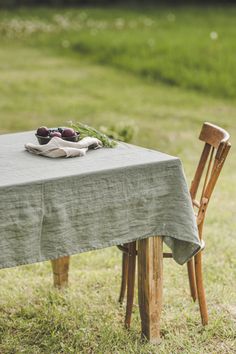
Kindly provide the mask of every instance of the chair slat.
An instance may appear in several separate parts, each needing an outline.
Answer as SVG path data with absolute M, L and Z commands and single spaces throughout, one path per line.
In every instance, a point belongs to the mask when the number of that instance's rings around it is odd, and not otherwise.
M 229 143 L 225 143 L 223 148 L 222 149 L 221 155 L 220 159 L 216 159 L 214 164 L 211 177 L 204 193 L 204 197 L 210 199 L 212 193 L 223 166 L 229 151 L 231 147 L 231 144 Z
M 205 145 L 202 153 L 196 170 L 195 175 L 191 184 L 190 191 L 190 193 L 192 200 L 195 199 L 197 192 L 201 180 L 202 174 L 203 176 L 204 168 L 206 163 L 211 149 L 211 144 L 210 146 L 207 142 Z
M 214 152 L 214 147 L 211 147 L 210 157 L 209 159 L 206 173 L 203 186 L 202 188 L 202 192 L 200 200 L 201 201 L 203 197 L 204 193 L 209 177 L 212 163 Z

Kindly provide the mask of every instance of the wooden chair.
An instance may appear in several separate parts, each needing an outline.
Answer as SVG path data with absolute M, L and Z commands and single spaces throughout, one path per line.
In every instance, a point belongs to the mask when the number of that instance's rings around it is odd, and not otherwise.
M 189 281 L 191 295 L 194 302 L 198 298 L 201 317 L 203 326 L 208 323 L 208 314 L 204 288 L 203 284 L 202 263 L 202 250 L 204 249 L 203 232 L 203 226 L 209 201 L 218 178 L 228 153 L 231 146 L 228 141 L 230 136 L 226 131 L 219 127 L 209 123 L 204 123 L 200 134 L 199 139 L 205 143 L 190 189 L 190 194 L 192 199 L 193 207 L 197 209 L 196 218 L 200 240 L 202 241 L 202 248 L 200 252 L 195 255 L 192 259 L 188 261 L 187 265 Z M 127 287 L 127 297 L 125 325 L 128 329 L 130 326 L 134 295 L 136 257 L 137 253 L 136 248 L 136 242 L 132 242 L 117 247 L 123 252 L 122 265 L 122 276 L 119 303 L 123 302 Z M 168 258 L 172 257 L 172 253 L 163 253 L 163 257 Z M 197 201 L 197 194 L 200 196 L 199 201 Z

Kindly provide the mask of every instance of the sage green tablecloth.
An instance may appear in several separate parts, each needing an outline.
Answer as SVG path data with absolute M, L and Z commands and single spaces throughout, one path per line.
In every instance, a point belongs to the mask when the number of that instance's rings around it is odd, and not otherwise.
M 52 159 L 33 155 L 24 150 L 24 143 L 36 142 L 33 132 L 0 135 L 0 268 L 10 267 L 47 260 L 124 243 L 152 236 L 162 235 L 166 244 L 172 249 L 174 258 L 181 265 L 200 249 L 200 244 L 193 210 L 180 159 L 159 152 L 121 143 L 113 149 L 90 150 L 85 157 Z

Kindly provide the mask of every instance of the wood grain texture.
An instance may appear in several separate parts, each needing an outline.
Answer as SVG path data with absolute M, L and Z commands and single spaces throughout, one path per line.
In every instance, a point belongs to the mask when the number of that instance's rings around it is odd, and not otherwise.
M 127 284 L 127 303 L 126 307 L 125 326 L 126 328 L 130 328 L 131 318 L 133 306 L 134 297 L 135 281 L 136 260 L 136 241 L 129 243 L 128 247 L 129 251 L 128 256 L 128 263 Z
M 160 323 L 162 304 L 163 282 L 163 241 L 162 237 L 153 237 L 138 241 L 138 284 L 139 306 L 141 320 L 142 336 L 148 339 L 151 343 L 158 344 L 160 341 Z
M 228 141 L 230 136 L 229 136 L 228 132 L 223 129 L 222 128 L 210 123 L 206 122 L 203 125 L 202 129 L 199 136 L 199 139 L 209 144 L 215 148 L 218 148 L 221 142 L 226 142 Z
M 199 252 L 194 258 L 195 262 L 195 266 L 196 282 L 198 298 L 199 305 L 202 323 L 203 327 L 204 326 L 208 324 L 208 314 L 207 305 L 203 280 L 202 260 L 202 252 Z
M 128 274 L 128 255 L 127 253 L 123 251 L 122 254 L 122 269 L 121 280 L 121 284 L 120 291 L 119 300 L 118 300 L 120 304 L 122 304 L 124 300 L 126 290 Z
M 190 293 L 193 300 L 195 302 L 197 298 L 197 294 L 196 279 L 195 272 L 194 261 L 192 257 L 187 263 L 188 277 L 189 279 Z
M 65 256 L 54 260 L 51 260 L 52 268 L 53 272 L 53 276 L 54 286 L 58 288 L 62 288 L 68 286 L 68 280 L 69 264 L 70 258 L 69 256 Z

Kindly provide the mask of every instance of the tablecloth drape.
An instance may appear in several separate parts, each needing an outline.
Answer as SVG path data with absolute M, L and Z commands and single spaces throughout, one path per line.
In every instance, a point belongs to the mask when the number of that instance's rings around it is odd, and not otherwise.
M 200 249 L 200 243 L 191 201 L 181 163 L 179 159 L 159 152 L 123 143 L 112 149 L 90 150 L 85 157 L 66 159 L 50 159 L 45 157 L 32 155 L 24 150 L 24 143 L 36 141 L 33 132 L 0 135 L 0 268 L 13 267 L 19 265 L 37 262 L 120 244 L 152 236 L 163 236 L 166 244 L 172 249 L 174 259 L 181 265 Z

